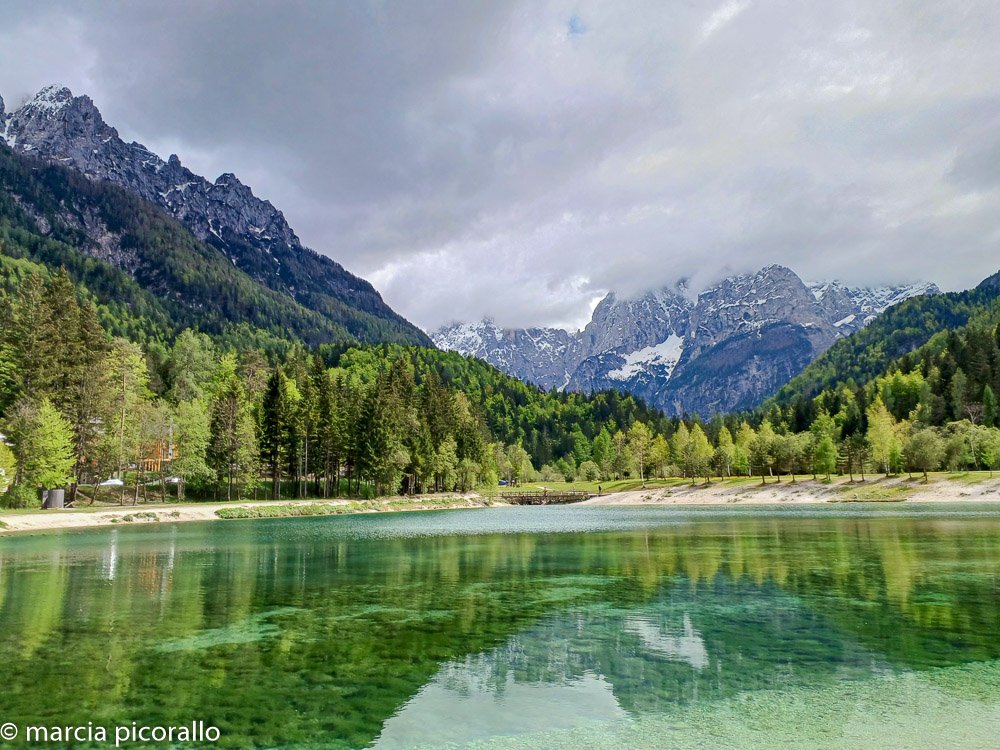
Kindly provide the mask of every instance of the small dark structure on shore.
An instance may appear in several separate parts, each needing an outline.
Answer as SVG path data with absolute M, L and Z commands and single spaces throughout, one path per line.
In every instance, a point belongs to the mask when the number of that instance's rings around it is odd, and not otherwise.
M 582 491 L 521 490 L 500 493 L 499 498 L 511 504 L 522 505 L 536 505 L 565 504 L 583 501 L 595 495 L 591 493 Z
M 43 509 L 61 509 L 65 507 L 65 489 L 54 489 L 44 490 L 42 494 L 42 505 Z

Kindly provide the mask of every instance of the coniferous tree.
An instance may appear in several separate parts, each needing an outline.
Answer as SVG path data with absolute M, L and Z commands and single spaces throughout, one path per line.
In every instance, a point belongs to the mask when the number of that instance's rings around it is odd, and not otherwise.
M 218 355 L 214 343 L 206 334 L 197 332 L 186 328 L 178 336 L 170 352 L 167 363 L 168 396 L 174 403 L 191 402 L 204 399 L 209 385 L 214 374 Z
M 262 419 L 260 444 L 262 461 L 270 473 L 272 486 L 271 498 L 275 500 L 280 499 L 282 478 L 295 456 L 294 442 L 296 437 L 295 422 L 296 417 L 291 385 L 283 369 L 277 366 L 272 372 L 263 396 L 261 414 Z
M 983 424 L 988 427 L 997 427 L 997 420 L 1000 413 L 1000 407 L 996 396 L 990 385 L 986 384 L 983 391 Z

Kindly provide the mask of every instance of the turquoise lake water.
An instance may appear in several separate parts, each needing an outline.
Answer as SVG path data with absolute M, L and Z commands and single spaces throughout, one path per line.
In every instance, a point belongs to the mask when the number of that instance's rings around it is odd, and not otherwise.
M 536 507 L 144 526 L 0 538 L 0 721 L 27 725 L 176 726 L 199 720 L 220 729 L 219 748 L 994 748 L 1000 746 L 1000 508 L 969 504 L 887 506 L 883 504 L 768 508 Z

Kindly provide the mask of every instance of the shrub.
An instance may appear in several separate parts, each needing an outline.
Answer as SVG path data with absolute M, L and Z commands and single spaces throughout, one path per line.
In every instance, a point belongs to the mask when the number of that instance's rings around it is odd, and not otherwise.
M 39 507 L 40 503 L 37 491 L 33 488 L 23 484 L 12 486 L 6 493 L 0 495 L 0 507 L 7 509 L 19 509 L 33 507 Z

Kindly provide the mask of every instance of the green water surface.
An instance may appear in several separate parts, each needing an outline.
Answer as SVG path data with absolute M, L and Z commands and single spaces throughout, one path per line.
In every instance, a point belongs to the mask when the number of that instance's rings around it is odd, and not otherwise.
M 540 507 L 147 526 L 0 538 L 0 721 L 21 725 L 177 726 L 200 720 L 220 729 L 219 748 L 992 748 L 1000 746 L 1000 508 L 964 504 L 945 507 L 693 508 Z

